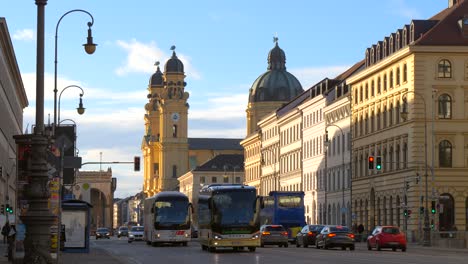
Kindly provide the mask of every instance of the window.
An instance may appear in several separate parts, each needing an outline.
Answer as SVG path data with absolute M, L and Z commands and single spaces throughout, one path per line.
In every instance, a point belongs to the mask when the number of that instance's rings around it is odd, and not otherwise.
M 206 180 L 205 177 L 206 176 L 201 176 L 200 179 L 200 183 L 204 184 Z
M 177 137 L 177 125 L 173 125 L 172 129 L 173 127 L 172 131 L 173 129 L 172 133 L 173 131 L 173 136 L 174 138 Z
M 376 120 L 377 126 L 377 131 L 381 129 L 381 122 L 380 118 L 381 118 L 380 110 L 381 109 L 377 110 Z
M 408 156 L 408 150 L 407 143 L 404 143 L 403 148 L 403 169 L 406 169 L 407 168 Z
M 400 68 L 398 67 L 396 71 L 396 85 L 400 85 L 400 76 L 401 78 L 400 73 Z
M 240 177 L 235 177 L 235 183 L 241 183 Z
M 213 183 L 217 183 L 217 177 L 213 176 L 211 182 Z
M 383 90 L 386 91 L 387 89 L 387 76 L 385 73 L 383 83 Z
M 394 112 L 393 106 L 394 105 L 390 104 L 389 111 L 389 126 L 392 126 L 393 124 L 393 118 L 394 114 L 393 110 Z
M 451 97 L 447 94 L 442 94 L 438 99 L 438 107 L 439 105 L 438 113 L 438 117 L 441 119 L 451 119 Z
M 361 84 L 360 89 L 360 99 L 361 103 L 363 100 L 363 96 L 364 96 L 363 92 L 363 88 Z
M 374 80 L 372 80 L 371 85 L 371 95 L 372 97 L 375 96 L 375 89 Z
M 375 129 L 375 122 L 374 113 L 372 110 L 370 118 L 371 122 L 370 132 L 373 133 Z
M 355 96 L 354 94 L 355 98 L 354 97 L 355 101 L 354 99 L 356 105 L 358 102 L 358 90 L 356 87 L 355 92 Z
M 389 83 L 390 81 L 389 86 L 391 88 L 393 88 L 393 71 L 390 71 Z
M 381 80 L 380 75 L 377 80 L 377 93 L 380 94 L 381 92 Z
M 396 119 L 396 124 L 399 124 L 400 122 L 400 114 L 401 110 L 400 107 L 400 103 L 398 100 L 396 107 L 396 111 L 395 115 Z
M 223 176 L 223 183 L 228 183 L 229 181 L 229 177 L 227 176 Z
M 407 73 L 407 64 L 404 64 L 403 67 L 403 82 L 407 82 L 407 76 L 408 78 Z
M 365 89 L 365 99 L 368 99 L 369 93 L 368 85 L 366 82 Z
M 175 165 L 173 165 L 172 176 L 173 178 L 177 178 L 177 166 Z
M 444 59 L 438 62 L 438 78 L 450 78 L 452 77 L 451 73 L 452 73 L 451 67 L 451 63 L 448 60 Z
M 383 128 L 386 128 L 387 126 L 387 114 L 386 105 L 383 110 Z
M 452 167 L 452 147 L 451 143 L 447 140 L 444 140 L 439 143 L 439 166 L 442 167 Z

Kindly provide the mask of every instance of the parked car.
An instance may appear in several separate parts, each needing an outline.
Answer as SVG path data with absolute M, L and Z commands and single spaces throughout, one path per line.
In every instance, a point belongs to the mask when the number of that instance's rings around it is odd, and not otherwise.
M 143 226 L 132 226 L 128 234 L 128 243 L 130 243 L 134 241 L 141 241 L 143 240 L 144 228 Z
M 128 238 L 128 227 L 126 226 L 120 226 L 117 232 L 118 239 L 119 238 L 122 236 L 127 236 Z
M 349 228 L 345 226 L 335 225 L 327 225 L 323 227 L 320 233 L 316 238 L 316 242 L 315 244 L 317 249 L 321 248 L 326 249 L 336 247 L 340 247 L 345 251 L 347 247 L 351 250 L 355 249 L 354 235 Z
M 97 228 L 96 233 L 96 239 L 103 238 L 111 239 L 110 238 L 110 230 L 108 228 L 104 227 L 99 227 L 101 228 Z
M 260 227 L 261 241 L 261 248 L 265 245 L 278 245 L 279 247 L 284 246 L 284 247 L 288 247 L 288 233 L 286 229 L 281 225 L 263 225 Z
M 400 248 L 404 253 L 407 247 L 407 243 L 405 234 L 396 226 L 377 226 L 367 238 L 367 244 L 368 250 L 372 250 L 373 247 L 380 251 L 383 248 L 392 248 L 393 252 Z
M 316 238 L 317 236 L 323 228 L 325 226 L 321 225 L 305 225 L 301 230 L 301 231 L 297 233 L 296 238 L 296 247 L 300 247 L 302 245 L 303 247 L 307 247 L 310 245 L 315 245 Z

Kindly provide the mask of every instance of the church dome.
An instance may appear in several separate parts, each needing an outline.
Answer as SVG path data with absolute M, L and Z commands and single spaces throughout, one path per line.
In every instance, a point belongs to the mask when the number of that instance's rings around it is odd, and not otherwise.
M 171 58 L 166 62 L 165 67 L 165 72 L 168 73 L 184 73 L 184 66 L 182 62 L 180 61 L 176 55 L 175 50 L 174 52 L 175 47 L 174 46 L 170 49 L 173 49 L 173 53 Z
M 287 101 L 291 100 L 303 92 L 303 89 L 300 83 L 296 77 L 290 73 L 286 71 L 286 57 L 284 51 L 280 48 L 279 48 L 277 40 L 275 46 L 268 54 L 268 71 L 259 76 L 252 85 L 249 95 L 249 102 Z
M 161 71 L 160 72 L 160 67 L 158 66 L 156 71 L 151 77 L 149 81 L 149 83 L 150 87 L 161 86 L 163 85 L 163 75 Z

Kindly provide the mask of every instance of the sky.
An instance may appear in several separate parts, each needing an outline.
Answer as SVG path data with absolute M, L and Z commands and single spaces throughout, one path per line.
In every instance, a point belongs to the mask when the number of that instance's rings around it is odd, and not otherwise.
M 81 44 L 85 44 L 90 16 L 83 12 L 72 12 L 64 16 L 58 27 L 57 52 L 57 64 L 58 94 L 68 85 L 77 85 L 84 89 L 83 101 L 86 111 L 82 116 L 76 113 L 80 91 L 77 87 L 65 89 L 60 100 L 60 120 L 71 119 L 77 124 L 77 149 L 84 162 L 132 162 L 134 156 L 142 156 L 141 144 L 144 133 L 144 107 L 147 102 L 148 81 L 156 69 L 155 62 L 160 60 L 162 67 L 171 55 L 170 47 L 175 44 L 178 57 L 184 63 L 189 100 L 189 137 L 242 138 L 246 136 L 246 110 L 249 90 L 256 78 L 267 71 L 267 54 L 274 46 L 273 37 L 279 37 L 279 46 L 286 52 L 286 69 L 296 76 L 306 90 L 322 79 L 335 77 L 363 58 L 366 49 L 415 19 L 427 19 L 448 6 L 448 0 L 365 0 L 353 1 L 345 0 L 323 1 L 299 0 L 286 1 L 282 0 L 181 0 L 177 1 L 145 0 L 130 1 L 114 0 L 49 0 L 45 10 L 45 123 L 53 122 L 54 102 L 54 70 L 55 32 L 58 21 L 68 11 L 79 9 L 88 11 L 94 18 L 92 29 L 94 40 L 98 45 L 94 55 L 86 54 Z M 24 109 L 24 131 L 35 123 L 35 94 L 37 7 L 34 0 L 11 1 L 0 0 L 0 17 L 5 17 L 30 106 Z M 134 172 L 131 164 L 102 164 L 102 170 L 110 167 L 117 180 L 116 198 L 128 197 L 142 190 L 144 171 Z M 99 165 L 84 165 L 81 170 L 100 170 Z

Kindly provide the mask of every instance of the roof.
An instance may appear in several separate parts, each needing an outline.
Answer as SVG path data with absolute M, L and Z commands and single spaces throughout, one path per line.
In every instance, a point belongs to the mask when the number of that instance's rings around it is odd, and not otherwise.
M 467 15 L 468 15 L 468 1 L 462 0 L 452 7 L 444 10 L 432 17 L 431 20 L 438 20 L 440 21 L 428 31 L 419 38 L 415 43 L 415 45 L 468 45 L 468 39 L 464 37 L 462 33 L 458 24 L 458 21 Z
M 196 167 L 194 171 L 236 171 L 241 172 L 239 171 L 244 171 L 244 154 L 221 154 L 216 156 L 212 159 L 199 166 Z
M 352 66 L 344 72 L 335 77 L 334 79 L 341 80 L 345 80 L 355 73 L 363 69 L 365 65 L 365 60 L 363 59 Z
M 242 145 L 241 147 L 240 142 L 244 139 L 226 138 L 188 138 L 189 150 L 243 150 Z

